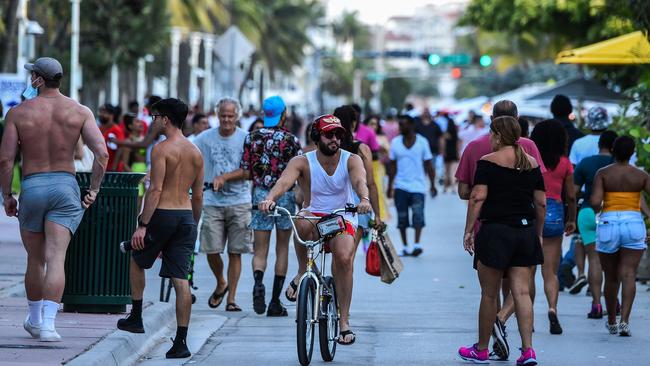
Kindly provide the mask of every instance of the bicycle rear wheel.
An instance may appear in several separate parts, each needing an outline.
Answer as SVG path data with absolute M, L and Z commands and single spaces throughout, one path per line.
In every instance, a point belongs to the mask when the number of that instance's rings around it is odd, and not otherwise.
M 310 363 L 313 351 L 314 335 L 314 328 L 315 324 L 311 321 L 315 318 L 314 310 L 314 306 L 316 287 L 316 283 L 312 278 L 306 277 L 300 282 L 298 294 L 297 307 L 297 349 L 299 361 L 302 366 L 306 366 Z
M 327 291 L 327 289 L 323 286 L 323 293 L 321 306 L 322 312 L 319 318 L 319 340 L 321 356 L 324 361 L 328 362 L 333 360 L 335 355 L 337 343 L 335 339 L 338 335 L 339 329 L 339 320 L 338 303 L 334 280 L 331 276 L 324 277 L 325 284 L 331 288 L 331 291 Z

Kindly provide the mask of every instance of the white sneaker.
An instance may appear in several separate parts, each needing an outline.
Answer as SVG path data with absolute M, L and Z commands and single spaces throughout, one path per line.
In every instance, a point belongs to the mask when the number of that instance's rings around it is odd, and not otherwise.
M 25 330 L 33 337 L 31 338 L 39 338 L 40 334 L 41 327 L 39 323 L 39 325 L 34 325 L 31 323 L 29 314 L 28 314 L 24 321 L 23 325 Z
M 400 257 L 411 256 L 413 252 L 412 248 L 409 246 L 405 246 L 399 254 Z
M 45 329 L 41 328 L 40 331 L 40 341 L 43 342 L 57 342 L 61 341 L 61 337 L 56 331 L 54 328 L 50 329 Z

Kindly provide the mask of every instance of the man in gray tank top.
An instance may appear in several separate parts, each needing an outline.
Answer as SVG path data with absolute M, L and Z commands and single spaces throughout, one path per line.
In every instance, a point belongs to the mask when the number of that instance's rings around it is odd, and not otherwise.
M 309 157 L 303 155 L 294 157 L 266 198 L 258 204 L 258 208 L 265 213 L 272 211 L 282 194 L 292 188 L 297 181 L 304 193 L 304 201 L 302 207 L 308 207 L 298 215 L 309 216 L 328 214 L 339 208 L 344 208 L 347 203 L 352 203 L 352 190 L 362 199 L 358 206 L 358 214 L 370 213 L 371 208 L 365 170 L 361 158 L 339 148 L 344 131 L 339 119 L 332 115 L 325 115 L 314 120 L 311 138 L 317 142 L 318 149 Z M 352 294 L 354 250 L 354 235 L 356 228 L 351 219 L 346 224 L 346 231 L 330 240 L 329 244 L 333 254 L 333 270 L 341 312 L 339 344 L 350 345 L 355 342 L 356 338 L 349 325 L 349 311 Z M 315 240 L 318 236 L 315 225 L 307 220 L 297 220 L 296 225 L 302 240 Z M 306 269 L 306 249 L 300 244 L 295 245 L 299 266 L 298 278 Z

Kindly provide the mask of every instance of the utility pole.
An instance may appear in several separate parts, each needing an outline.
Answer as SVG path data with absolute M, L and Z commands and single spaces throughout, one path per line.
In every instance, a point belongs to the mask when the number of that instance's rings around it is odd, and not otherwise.
M 201 42 L 201 34 L 194 32 L 190 34 L 190 56 L 189 61 L 190 71 L 189 92 L 188 90 L 189 102 L 191 106 L 192 106 L 198 103 L 199 98 L 198 81 L 198 75 L 199 57 Z
M 181 38 L 181 29 L 177 27 L 173 27 L 171 31 L 171 66 L 170 70 L 169 91 L 169 97 L 176 98 L 178 94 L 177 85 L 178 78 L 179 60 L 179 50 Z
M 80 4 L 81 0 L 69 0 L 72 4 L 71 41 L 71 53 L 70 76 L 70 98 L 79 101 L 79 96 L 78 91 L 81 84 L 79 76 L 80 76 L 79 67 L 79 46 L 80 20 Z
M 213 102 L 212 90 L 213 90 L 213 52 L 215 40 L 215 35 L 205 33 L 201 36 L 203 37 L 204 55 L 204 67 L 203 90 L 203 108 L 204 112 L 209 112 L 210 109 Z
M 26 69 L 24 69 L 24 65 L 27 61 L 25 57 L 25 38 L 27 27 L 27 4 L 28 0 L 20 0 L 17 8 L 16 17 L 18 21 L 17 28 L 17 47 L 16 70 L 17 74 L 27 77 Z

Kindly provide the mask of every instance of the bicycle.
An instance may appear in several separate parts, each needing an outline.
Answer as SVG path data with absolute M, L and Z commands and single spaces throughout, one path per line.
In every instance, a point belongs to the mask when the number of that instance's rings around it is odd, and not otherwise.
M 313 349 L 315 326 L 318 323 L 319 333 L 319 344 L 322 359 L 327 362 L 332 361 L 335 355 L 339 332 L 339 308 L 336 293 L 335 283 L 332 276 L 325 276 L 314 263 L 319 255 L 321 259 L 320 267 L 325 271 L 326 257 L 327 252 L 324 244 L 340 233 L 345 231 L 346 226 L 345 219 L 338 213 L 356 213 L 357 207 L 349 205 L 345 208 L 335 210 L 330 214 L 323 217 L 311 216 L 295 216 L 282 207 L 276 206 L 269 216 L 274 217 L 285 215 L 290 217 L 295 240 L 307 248 L 307 266 L 306 271 L 300 278 L 298 286 L 296 320 L 297 342 L 297 350 L 299 361 L 302 366 L 310 365 Z M 302 241 L 295 226 L 295 219 L 318 220 L 316 224 L 319 237 L 316 241 Z M 316 257 L 314 254 L 317 247 L 319 247 Z

